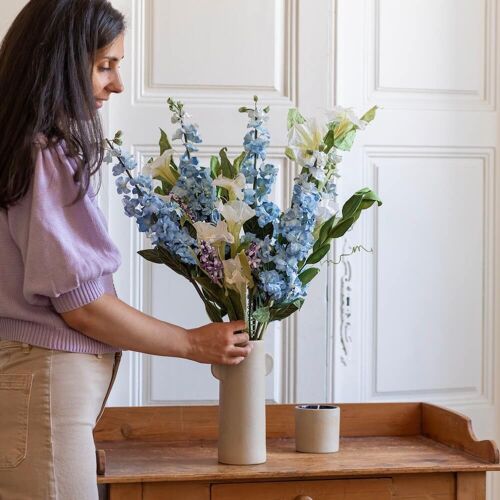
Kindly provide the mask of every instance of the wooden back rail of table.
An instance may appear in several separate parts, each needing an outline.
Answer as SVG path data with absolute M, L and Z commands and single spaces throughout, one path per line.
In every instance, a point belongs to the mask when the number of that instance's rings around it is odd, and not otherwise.
M 294 405 L 267 405 L 268 458 L 265 464 L 249 466 L 230 466 L 217 463 L 218 406 L 107 408 L 94 432 L 101 470 L 97 482 L 109 484 L 109 499 L 114 500 L 251 500 L 452 500 L 485 500 L 485 471 L 500 471 L 498 448 L 491 440 L 477 441 L 468 418 L 452 411 L 425 403 L 371 403 L 367 404 L 341 404 L 340 452 L 330 454 L 308 454 L 295 452 L 294 429 Z

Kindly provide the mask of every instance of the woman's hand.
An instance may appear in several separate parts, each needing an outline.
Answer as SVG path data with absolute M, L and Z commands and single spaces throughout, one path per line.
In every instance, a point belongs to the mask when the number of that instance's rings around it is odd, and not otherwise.
M 249 336 L 246 332 L 242 332 L 246 327 L 245 321 L 231 321 L 233 322 L 212 323 L 196 328 L 187 330 L 188 349 L 185 358 L 193 360 L 202 363 L 235 365 L 244 360 L 252 350 L 252 346 L 249 342 Z

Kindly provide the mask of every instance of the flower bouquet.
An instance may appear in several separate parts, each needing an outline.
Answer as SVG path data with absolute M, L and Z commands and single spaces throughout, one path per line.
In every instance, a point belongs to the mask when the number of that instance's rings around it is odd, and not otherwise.
M 335 108 L 320 119 L 306 120 L 296 108 L 288 112 L 288 146 L 285 151 L 287 157 L 298 164 L 300 172 L 294 180 L 291 206 L 282 211 L 270 198 L 272 187 L 277 175 L 277 168 L 266 160 L 266 150 L 271 137 L 265 125 L 269 115 L 269 107 L 261 109 L 255 96 L 253 106 L 238 109 L 249 118 L 241 154 L 230 160 L 225 147 L 211 158 L 209 167 L 201 165 L 196 155 L 201 140 L 197 125 L 191 123 L 182 103 L 168 99 L 172 123 L 178 126 L 171 139 L 160 129 L 160 157 L 151 158 L 136 176 L 131 173 L 137 166 L 133 158 L 121 151 L 121 131 L 107 142 L 107 160 L 112 162 L 118 193 L 123 195 L 125 213 L 136 220 L 139 230 L 151 238 L 152 248 L 139 251 L 139 255 L 152 262 L 166 265 L 191 283 L 203 302 L 208 315 L 213 322 L 222 322 L 226 316 L 231 320 L 245 320 L 253 347 L 251 354 L 240 364 L 233 366 L 212 366 L 212 373 L 220 381 L 218 458 L 220 462 L 231 464 L 256 464 L 266 461 L 265 404 L 265 377 L 272 366 L 265 354 L 262 338 L 270 322 L 284 319 L 300 309 L 306 297 L 308 285 L 320 271 L 317 265 L 328 255 L 333 239 L 341 237 L 353 225 L 363 210 L 381 202 L 374 192 L 366 188 L 355 193 L 339 211 L 336 199 L 337 166 L 341 159 L 338 152 L 350 150 L 357 131 L 375 118 L 376 106 L 358 119 L 350 110 Z M 180 142 L 182 150 L 178 155 L 171 145 Z
M 160 156 L 149 160 L 140 173 L 132 174 L 137 166 L 133 158 L 121 150 L 121 131 L 108 141 L 106 160 L 112 163 L 118 193 L 122 195 L 125 213 L 136 220 L 140 232 L 144 232 L 151 240 L 152 248 L 139 251 L 141 256 L 151 262 L 166 265 L 189 281 L 197 292 L 211 321 L 220 323 L 226 316 L 231 320 L 246 320 L 251 340 L 260 340 L 270 322 L 284 319 L 300 309 L 306 297 L 308 286 L 321 269 L 317 266 L 329 253 L 332 240 L 343 236 L 358 218 L 363 210 L 381 202 L 375 193 L 367 187 L 358 191 L 338 210 L 336 189 L 337 167 L 341 159 L 338 152 L 350 150 L 357 132 L 374 119 L 377 107 L 373 107 L 359 119 L 350 109 L 335 108 L 320 118 L 306 120 L 295 108 L 288 112 L 288 145 L 284 154 L 299 166 L 300 173 L 294 180 L 291 206 L 283 210 L 269 199 L 278 170 L 273 164 L 266 161 L 266 150 L 271 137 L 265 125 L 269 115 L 269 107 L 259 108 L 258 98 L 254 97 L 253 106 L 238 109 L 248 116 L 247 132 L 244 137 L 242 152 L 235 158 L 228 158 L 227 148 L 222 148 L 217 156 L 211 156 L 210 165 L 201 165 L 196 155 L 201 139 L 197 125 L 191 122 L 182 102 L 168 99 L 172 123 L 178 127 L 171 138 L 160 128 Z M 172 143 L 182 145 L 182 152 L 177 155 Z

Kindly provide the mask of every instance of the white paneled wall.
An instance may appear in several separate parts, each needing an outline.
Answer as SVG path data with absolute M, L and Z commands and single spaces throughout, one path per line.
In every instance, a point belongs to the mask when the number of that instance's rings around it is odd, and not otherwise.
M 351 245 L 362 242 L 375 252 L 352 260 L 347 274 L 339 273 L 339 285 L 348 280 L 349 318 L 341 317 L 340 333 L 347 321 L 350 341 L 345 363 L 336 364 L 335 390 L 338 400 L 391 401 L 423 400 L 450 406 L 471 416 L 478 437 L 498 437 L 499 404 L 495 390 L 498 373 L 498 294 L 495 299 L 495 272 L 498 268 L 499 223 L 498 218 L 498 146 L 499 142 L 497 2 L 493 0 L 338 0 L 337 74 L 338 101 L 362 110 L 376 104 L 383 105 L 377 119 L 362 136 L 344 164 L 344 192 L 361 183 L 375 186 L 385 205 L 362 221 L 346 238 Z M 498 484 L 495 496 L 492 484 L 488 485 L 491 498 L 500 498 Z

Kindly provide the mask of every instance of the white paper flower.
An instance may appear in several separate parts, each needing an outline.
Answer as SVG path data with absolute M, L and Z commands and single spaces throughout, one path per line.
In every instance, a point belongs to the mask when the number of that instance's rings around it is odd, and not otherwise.
M 199 221 L 193 223 L 197 233 L 197 238 L 199 241 L 203 240 L 211 244 L 222 242 L 231 244 L 234 242 L 234 238 L 232 234 L 228 231 L 227 225 L 225 221 L 219 221 L 216 226 L 212 224 Z
M 348 120 L 362 130 L 366 127 L 367 123 L 359 118 L 354 112 L 351 108 L 345 108 L 340 106 L 336 106 L 331 110 L 326 112 L 327 122 L 340 122 L 344 120 Z
M 222 215 L 227 223 L 229 228 L 233 225 L 238 225 L 242 226 L 244 223 L 255 215 L 255 210 L 242 201 L 236 200 L 224 204 L 219 210 Z
M 324 168 L 327 164 L 328 160 L 328 156 L 326 153 L 318 151 L 314 151 L 307 163 L 307 167 L 312 176 L 320 182 L 324 181 L 325 177 L 325 173 Z
M 325 123 L 315 117 L 303 123 L 294 125 L 288 132 L 288 145 L 300 165 L 304 166 L 310 160 L 313 151 L 317 151 L 322 143 L 325 136 L 328 130 Z
M 212 186 L 218 186 L 224 188 L 228 190 L 230 195 L 230 199 L 235 199 L 242 200 L 244 196 L 243 191 L 245 187 L 246 183 L 246 179 L 244 174 L 239 173 L 236 178 L 232 179 L 225 177 L 221 175 L 212 181 Z
M 339 206 L 333 197 L 329 198 L 324 196 L 323 199 L 319 202 L 316 214 L 316 225 L 320 225 L 324 222 L 329 219 L 335 214 L 339 211 Z
M 246 286 L 247 280 L 243 272 L 243 269 L 239 258 L 228 259 L 223 261 L 224 273 L 224 279 L 226 284 L 232 288 L 238 289 L 241 285 Z
M 174 186 L 177 180 L 170 166 L 171 161 L 175 152 L 173 149 L 168 149 L 160 156 L 150 163 L 145 165 L 142 170 L 143 175 L 148 175 L 152 177 L 159 177 L 164 178 L 168 182 Z

